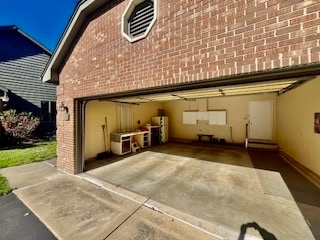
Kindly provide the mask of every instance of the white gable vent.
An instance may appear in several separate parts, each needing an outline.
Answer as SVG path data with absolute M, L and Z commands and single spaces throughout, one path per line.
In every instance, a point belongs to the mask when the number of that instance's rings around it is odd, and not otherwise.
M 157 17 L 157 10 L 156 8 L 157 4 L 157 0 L 131 0 L 122 17 L 122 34 L 128 41 L 133 42 L 145 38 L 151 29 L 155 22 Z

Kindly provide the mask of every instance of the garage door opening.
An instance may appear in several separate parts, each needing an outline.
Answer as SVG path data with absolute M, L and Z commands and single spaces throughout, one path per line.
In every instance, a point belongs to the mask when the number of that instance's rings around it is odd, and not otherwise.
M 78 114 L 81 119 L 78 123 L 78 152 L 78 173 L 85 171 L 85 164 L 97 160 L 98 153 L 111 152 L 119 158 L 123 158 L 134 150 L 133 143 L 141 150 L 163 142 L 160 126 L 161 122 L 154 122 L 156 117 L 163 115 L 167 116 L 168 136 L 168 142 L 182 142 L 195 143 L 200 140 L 199 135 L 209 136 L 201 138 L 202 144 L 213 144 L 220 143 L 241 146 L 245 147 L 246 133 L 246 125 L 251 121 L 250 117 L 249 102 L 260 101 L 275 102 L 278 96 L 298 86 L 311 78 L 296 78 L 291 79 L 214 87 L 198 89 L 175 91 L 169 91 L 161 93 L 138 95 L 123 97 L 114 96 L 110 97 L 106 96 L 79 102 Z M 216 116 L 215 112 L 225 112 L 225 123 L 221 123 Z M 271 139 L 274 123 L 269 126 Z M 191 119 L 186 119 L 186 115 L 192 116 Z

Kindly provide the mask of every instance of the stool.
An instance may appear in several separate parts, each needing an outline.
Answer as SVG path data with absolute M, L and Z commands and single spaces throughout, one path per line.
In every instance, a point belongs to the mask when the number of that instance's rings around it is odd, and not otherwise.
M 131 148 L 132 152 L 137 152 L 135 151 L 140 150 L 140 146 L 136 143 L 138 142 L 134 142 L 131 144 Z

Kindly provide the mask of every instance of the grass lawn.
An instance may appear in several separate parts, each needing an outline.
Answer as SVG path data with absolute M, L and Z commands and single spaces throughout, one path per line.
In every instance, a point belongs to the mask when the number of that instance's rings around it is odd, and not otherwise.
M 42 161 L 51 159 L 55 157 L 56 157 L 56 141 L 51 141 L 53 142 L 41 142 L 30 145 L 26 145 L 18 146 L 17 148 L 5 150 L 0 150 L 0 168 L 3 168 L 13 166 L 21 165 L 29 163 Z
M 11 148 L 7 150 L 0 150 L 0 168 L 4 168 L 12 166 L 16 166 L 34 162 L 37 162 L 51 159 L 56 157 L 56 141 L 49 142 L 41 142 L 33 144 L 27 145 L 19 145 L 15 148 Z M 5 178 L 0 175 L 0 195 L 6 194 L 11 190 Z

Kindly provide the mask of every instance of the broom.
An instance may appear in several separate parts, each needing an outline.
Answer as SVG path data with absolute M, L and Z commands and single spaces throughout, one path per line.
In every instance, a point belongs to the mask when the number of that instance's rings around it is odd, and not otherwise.
M 105 117 L 105 125 L 101 125 L 103 133 L 103 137 L 105 150 L 104 152 L 98 153 L 96 157 L 98 160 L 106 158 L 110 156 L 112 156 L 112 155 L 111 151 L 107 151 L 107 143 L 106 134 L 108 137 L 108 130 L 107 121 L 107 117 Z M 106 133 L 107 131 L 107 135 Z

